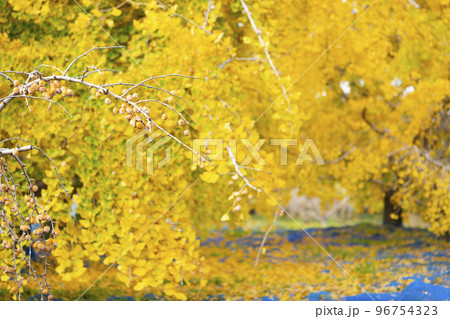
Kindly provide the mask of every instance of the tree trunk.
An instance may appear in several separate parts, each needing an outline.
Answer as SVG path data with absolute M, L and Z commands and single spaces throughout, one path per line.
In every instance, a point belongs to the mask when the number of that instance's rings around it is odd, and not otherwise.
M 385 192 L 384 205 L 384 212 L 383 225 L 388 226 L 397 227 L 401 227 L 402 225 L 402 211 L 401 207 L 395 207 L 391 201 L 392 197 L 395 193 L 394 190 L 389 190 Z M 397 216 L 397 218 L 393 218 L 392 214 L 393 215 Z

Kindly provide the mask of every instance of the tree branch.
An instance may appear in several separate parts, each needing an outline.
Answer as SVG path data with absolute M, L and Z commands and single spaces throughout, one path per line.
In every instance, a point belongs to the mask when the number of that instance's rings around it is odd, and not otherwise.
M 268 62 L 279 81 L 280 81 L 283 93 L 288 104 L 288 108 L 290 111 L 290 101 L 288 97 L 287 92 L 282 82 L 279 72 L 275 66 L 269 53 L 266 45 L 263 40 L 261 36 L 261 32 L 256 25 L 255 22 L 252 17 L 251 13 L 246 4 L 244 0 L 240 0 L 243 8 L 251 24 L 253 30 L 257 36 L 260 43 L 263 48 L 264 51 Z

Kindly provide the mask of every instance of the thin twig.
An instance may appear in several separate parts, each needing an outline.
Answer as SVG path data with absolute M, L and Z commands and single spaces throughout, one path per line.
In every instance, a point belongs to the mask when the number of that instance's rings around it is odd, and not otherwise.
M 58 68 L 54 66 L 50 65 L 42 64 L 40 65 L 36 67 L 35 66 L 35 70 L 36 70 L 41 67 L 45 67 L 52 68 L 58 71 L 63 74 L 64 72 Z
M 246 185 L 255 190 L 259 192 L 261 192 L 261 190 L 252 185 L 248 180 L 243 174 L 240 170 L 239 166 L 237 163 L 236 159 L 229 146 L 226 146 L 226 148 L 233 163 L 234 164 L 236 173 L 243 179 Z
M 156 99 L 149 99 L 145 100 L 141 100 L 135 103 L 138 104 L 148 102 L 155 102 L 163 105 L 169 108 L 178 114 L 186 123 L 186 124 L 190 124 L 184 116 L 177 110 L 170 105 Z
M 261 32 L 256 25 L 255 22 L 252 17 L 251 13 L 246 4 L 244 0 L 240 0 L 243 8 L 250 22 L 254 32 L 255 32 L 261 45 L 262 46 L 266 56 L 267 60 L 279 81 L 280 81 L 283 93 L 288 104 L 288 108 L 290 111 L 290 101 L 288 97 L 287 92 L 282 82 L 279 71 L 276 68 L 268 51 L 268 49 L 261 36 Z
M 25 98 L 25 99 L 29 98 L 36 99 L 45 100 L 51 103 L 54 103 L 61 107 L 71 118 L 73 117 L 61 104 L 53 100 L 46 98 L 42 97 L 38 97 L 30 95 L 18 95 L 14 94 L 7 97 L 1 98 L 0 97 L 0 101 L 4 101 L 9 99 L 10 97 L 17 98 Z M 2 111 L 3 107 L 1 109 L 0 107 L 0 111 Z M 5 105 L 6 107 L 6 104 Z M 30 110 L 31 112 L 31 109 Z
M 14 80 L 5 74 L 4 75 L 1 71 L 0 73 L 0 77 L 1 76 L 5 78 L 11 82 L 13 84 L 14 84 Z
M 153 76 L 142 81 L 136 84 L 132 87 L 126 90 L 122 95 L 122 96 L 126 96 L 129 92 L 138 87 L 149 81 L 161 78 L 172 77 L 180 77 L 194 79 L 199 79 L 196 77 L 183 75 L 175 74 L 167 74 L 165 75 L 157 76 Z
M 174 16 L 178 17 L 191 24 L 208 34 L 212 36 L 212 32 L 209 31 L 204 28 L 204 27 L 197 24 L 191 20 L 187 18 L 182 15 L 175 12 L 171 17 Z M 170 9 L 170 6 L 168 6 L 163 3 L 159 0 L 157 0 L 158 4 L 159 7 L 167 11 L 168 10 Z
M 81 58 L 85 56 L 92 51 L 95 50 L 114 49 L 118 48 L 122 49 L 125 47 L 123 46 L 109 46 L 107 47 L 94 47 L 90 49 L 84 53 L 79 56 L 78 56 L 71 62 L 67 68 L 63 73 L 63 76 L 65 76 L 69 70 L 73 65 L 73 64 Z
M 260 254 L 261 254 L 265 243 L 268 237 L 268 236 L 272 229 L 274 227 L 280 212 L 280 210 L 278 207 L 274 214 L 274 218 L 273 218 L 272 222 L 269 227 L 265 233 L 260 245 L 255 262 L 254 266 L 257 267 L 258 265 Z
M 213 4 L 212 5 L 212 0 L 208 0 L 207 10 L 205 11 L 204 16 L 205 16 L 205 20 L 202 26 L 204 29 L 207 26 L 210 12 L 215 8 Z
M 16 138 L 10 138 L 0 141 L 0 144 L 4 143 L 8 141 L 15 140 L 20 140 L 24 142 L 31 142 L 28 140 L 26 140 L 19 137 L 14 137 Z

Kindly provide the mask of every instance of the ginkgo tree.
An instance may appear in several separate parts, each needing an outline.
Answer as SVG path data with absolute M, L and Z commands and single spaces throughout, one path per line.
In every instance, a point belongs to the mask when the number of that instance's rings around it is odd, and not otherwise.
M 302 194 L 321 198 L 323 204 L 349 195 L 356 211 L 381 212 L 386 201 L 385 222 L 396 223 L 411 212 L 419 212 L 437 235 L 449 231 L 449 145 L 447 45 L 449 4 L 445 1 L 281 1 L 206 0 L 186 1 L 47 1 L 13 0 L 0 2 L 0 71 L 1 115 L 0 127 L 4 164 L 15 178 L 18 192 L 29 197 L 46 212 L 43 233 L 27 240 L 57 243 L 49 256 L 46 246 L 38 256 L 47 256 L 50 260 L 33 266 L 48 279 L 40 290 L 42 298 L 58 288 L 84 293 L 96 285 L 118 282 L 135 291 L 154 291 L 176 299 L 188 299 L 189 292 L 208 284 L 209 261 L 200 255 L 200 242 L 213 227 L 243 225 L 251 208 L 271 218 L 283 211 L 279 206 L 288 201 L 291 189 L 300 186 Z M 30 278 L 17 272 L 22 268 L 29 272 L 28 256 L 15 267 L 10 258 L 18 252 L 14 234 L 35 230 L 32 212 L 21 216 L 12 207 L 30 210 L 28 197 L 11 202 L 16 193 L 4 168 L 1 206 L 6 225 L 1 235 L 9 249 L 1 250 L 2 282 L 17 299 L 24 290 L 35 290 L 45 277 Z M 141 130 L 156 131 L 170 137 L 171 161 L 150 176 L 126 165 L 126 142 Z M 312 140 L 325 165 L 297 160 L 306 140 Z M 57 240 L 44 234 L 46 226 L 58 230 Z M 20 172 L 24 163 L 32 184 Z M 156 153 L 156 160 L 164 158 L 164 150 Z M 68 195 L 61 193 L 61 177 Z M 39 156 L 37 147 L 48 156 Z M 91 49 L 116 46 L 108 50 Z M 285 164 L 279 161 L 286 153 Z

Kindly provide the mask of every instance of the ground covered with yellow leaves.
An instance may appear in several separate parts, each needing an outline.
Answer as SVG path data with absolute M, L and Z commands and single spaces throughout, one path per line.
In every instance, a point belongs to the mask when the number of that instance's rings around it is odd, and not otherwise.
M 202 299 L 211 299 L 251 300 L 255 299 L 290 300 L 318 300 L 347 299 L 354 295 L 354 299 L 371 300 L 367 292 L 375 299 L 387 300 L 406 298 L 406 293 L 411 298 L 420 300 L 450 298 L 450 284 L 449 267 L 450 247 L 449 243 L 438 239 L 426 231 L 411 229 L 398 229 L 392 230 L 366 225 L 362 226 L 306 230 L 318 242 L 316 243 L 304 231 L 282 231 L 270 236 L 265 246 L 267 250 L 256 268 L 254 264 L 256 256 L 263 234 L 225 236 L 216 234 L 204 244 L 205 253 L 211 260 L 211 271 L 216 278 L 197 295 Z
M 268 237 L 258 264 L 255 268 L 255 260 L 264 234 L 238 230 L 223 230 L 211 232 L 206 240 L 202 242 L 201 251 L 205 259 L 203 267 L 203 277 L 198 278 L 198 282 L 187 283 L 181 286 L 188 300 L 372 300 L 450 300 L 450 242 L 440 239 L 425 230 L 404 228 L 390 229 L 372 225 L 358 225 L 349 227 L 312 228 L 307 230 L 308 234 L 300 230 L 281 230 L 272 232 Z M 100 281 L 81 298 L 91 300 L 174 300 L 175 296 L 167 296 L 161 290 L 147 291 L 138 294 L 134 291 L 116 290 L 112 277 Z M 69 291 L 62 289 L 55 289 L 56 299 L 76 300 L 83 291 Z M 39 298 L 30 295 L 29 299 Z M 8 298 L 8 292 L 2 296 Z

